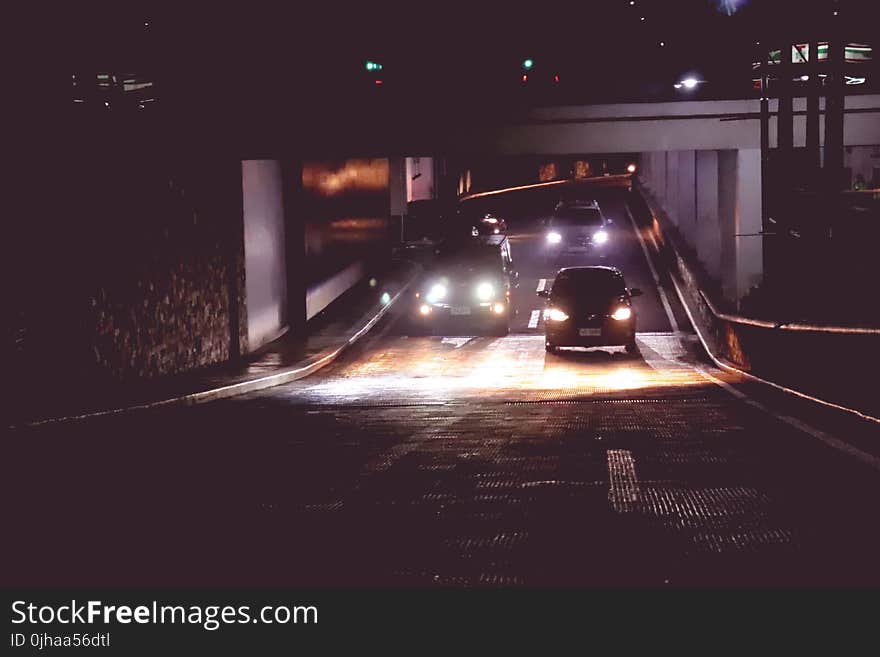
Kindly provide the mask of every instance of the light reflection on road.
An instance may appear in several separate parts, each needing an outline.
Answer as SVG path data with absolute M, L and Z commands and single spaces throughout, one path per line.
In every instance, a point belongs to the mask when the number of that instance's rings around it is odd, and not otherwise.
M 686 387 L 706 385 L 706 380 L 691 367 L 675 358 L 664 357 L 649 348 L 647 338 L 640 338 L 643 350 L 651 356 L 650 360 L 630 357 L 614 349 L 573 352 L 551 355 L 545 354 L 542 335 L 520 336 L 500 338 L 425 338 L 392 340 L 366 358 L 350 364 L 337 374 L 300 391 L 321 397 L 362 398 L 380 396 L 386 400 L 389 395 L 418 399 L 453 400 L 459 398 L 528 398 L 536 393 L 542 398 L 557 393 L 563 396 L 605 394 L 634 390 Z

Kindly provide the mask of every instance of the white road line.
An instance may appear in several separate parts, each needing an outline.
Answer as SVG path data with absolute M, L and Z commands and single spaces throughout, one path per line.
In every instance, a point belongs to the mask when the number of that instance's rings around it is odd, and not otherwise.
M 816 397 L 762 378 L 746 371 L 725 363 L 718 359 L 712 352 L 692 314 L 675 277 L 670 276 L 672 283 L 682 306 L 703 348 L 716 367 L 724 371 L 738 374 L 752 381 L 758 382 L 794 396 L 837 410 L 845 412 L 867 421 L 880 424 L 880 419 L 852 408 Z M 654 240 L 653 233 L 649 233 L 650 237 Z
M 857 448 L 795 418 L 775 412 L 731 385 L 715 377 L 700 367 L 693 367 L 697 372 L 735 397 L 752 406 L 844 453 L 880 471 L 880 458 Z M 829 407 L 846 412 L 869 421 L 878 422 L 877 418 L 853 409 L 817 398 L 786 387 L 721 362 L 711 351 L 685 300 L 684 296 L 674 276 L 670 276 L 671 281 L 682 306 L 698 338 L 709 357 L 720 370 L 739 374 L 750 380 L 758 382 L 795 396 Z M 656 272 L 647 253 L 646 246 L 627 205 L 627 213 L 636 232 L 656 280 Z M 649 235 L 655 247 L 660 251 L 652 231 Z M 658 282 L 662 300 L 665 298 Z M 666 305 L 669 312 L 668 301 Z
M 536 292 L 542 292 L 546 287 L 547 279 L 543 278 L 541 278 L 540 280 L 539 278 L 537 289 L 536 287 Z
M 730 394 L 750 405 L 803 432 L 819 440 L 827 445 L 861 461 L 880 471 L 880 459 L 824 432 L 811 426 L 796 418 L 773 411 L 761 403 L 755 400 L 726 382 L 717 378 L 702 368 L 695 365 L 694 369 L 706 379 L 722 388 Z
M 628 206 L 629 205 L 625 205 L 625 209 L 635 233 L 638 239 L 647 262 L 660 297 L 662 303 L 672 329 L 677 332 L 682 331 L 678 325 L 665 292 L 660 282 L 659 276 L 650 257 L 649 252 L 640 231 Z
M 540 318 L 541 310 L 532 310 L 528 325 L 528 328 L 533 329 L 537 327 Z
M 607 464 L 609 475 L 609 491 L 608 498 L 616 512 L 625 512 L 633 510 L 634 504 L 638 502 L 640 493 L 638 480 L 635 468 L 635 462 L 630 450 L 607 450 Z
M 700 367 L 691 366 L 707 380 L 717 385 L 733 396 L 758 409 L 842 452 L 875 469 L 880 471 L 880 458 L 857 448 L 795 418 L 777 413 L 726 382 L 719 379 Z M 714 356 L 694 319 L 675 278 L 671 277 L 672 282 L 683 308 L 689 319 L 705 351 L 716 366 L 723 371 L 733 372 L 799 397 L 854 414 L 876 422 L 876 418 L 862 414 L 856 410 L 834 404 L 779 385 L 723 363 Z

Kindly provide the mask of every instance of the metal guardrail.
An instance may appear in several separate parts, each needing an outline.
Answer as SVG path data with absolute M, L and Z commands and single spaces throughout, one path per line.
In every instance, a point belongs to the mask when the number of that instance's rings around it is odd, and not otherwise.
M 858 335 L 864 334 L 875 335 L 880 335 L 880 328 L 810 324 L 797 322 L 776 321 L 763 320 L 735 315 L 719 311 L 703 290 L 699 290 L 700 295 L 709 309 L 716 318 L 733 323 L 764 328 L 794 331 L 821 332 Z

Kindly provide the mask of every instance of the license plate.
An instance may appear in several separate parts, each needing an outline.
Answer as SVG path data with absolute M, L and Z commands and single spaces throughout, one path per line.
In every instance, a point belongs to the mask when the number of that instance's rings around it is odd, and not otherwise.
M 458 306 L 456 307 L 450 307 L 450 315 L 471 315 L 471 308 L 467 306 Z
M 601 328 L 579 328 L 579 336 L 583 337 L 594 336 L 601 336 Z

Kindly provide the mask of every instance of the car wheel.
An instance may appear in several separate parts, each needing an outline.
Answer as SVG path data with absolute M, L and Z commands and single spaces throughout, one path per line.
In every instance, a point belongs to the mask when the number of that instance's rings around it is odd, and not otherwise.
M 546 342 L 545 345 L 545 349 L 547 353 L 556 354 L 558 351 L 558 347 L 552 343 Z
M 639 355 L 639 350 L 638 346 L 634 337 L 625 345 L 626 353 L 632 355 Z

